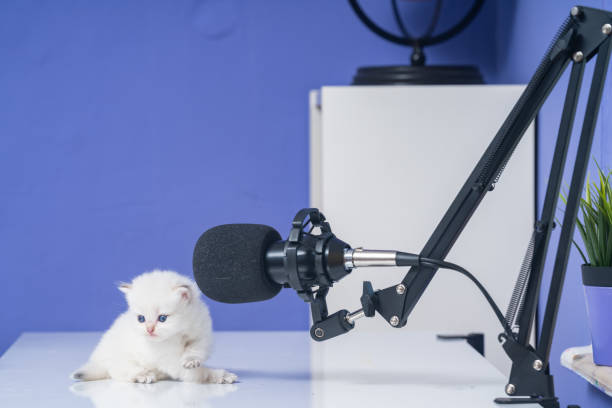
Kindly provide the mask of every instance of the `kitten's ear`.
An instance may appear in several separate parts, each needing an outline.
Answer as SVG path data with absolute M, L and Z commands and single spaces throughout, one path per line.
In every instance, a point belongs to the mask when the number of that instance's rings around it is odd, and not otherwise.
M 191 301 L 192 295 L 193 297 L 192 290 L 190 286 L 191 285 L 180 285 L 175 287 L 175 290 L 180 294 L 181 298 L 182 299 L 187 301 L 187 302 Z
M 118 289 L 125 294 L 126 294 L 132 289 L 132 285 L 128 283 L 122 282 L 121 281 L 118 285 Z

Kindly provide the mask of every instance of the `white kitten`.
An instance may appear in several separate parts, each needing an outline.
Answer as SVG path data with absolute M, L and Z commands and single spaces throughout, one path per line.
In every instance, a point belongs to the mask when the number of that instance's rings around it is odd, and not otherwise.
M 74 379 L 88 381 L 110 378 L 127 382 L 150 383 L 165 379 L 177 380 L 200 383 L 233 383 L 237 376 L 224 370 L 204 367 L 203 363 L 209 355 L 212 339 L 212 323 L 207 307 L 200 299 L 196 285 L 188 278 L 171 271 L 156 270 L 136 277 L 131 284 L 122 283 L 118 288 L 125 294 L 129 309 L 117 318 L 111 327 L 103 336 L 87 363 L 72 375 Z

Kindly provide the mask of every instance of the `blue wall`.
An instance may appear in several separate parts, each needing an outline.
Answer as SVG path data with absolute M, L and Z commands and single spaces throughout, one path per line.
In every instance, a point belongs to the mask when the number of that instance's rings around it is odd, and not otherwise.
M 359 23 L 345 1 L 156 0 L 152 1 L 43 1 L 9 0 L 0 2 L 0 324 L 0 354 L 24 331 L 77 330 L 104 330 L 124 307 L 124 300 L 113 284 L 155 267 L 171 268 L 190 275 L 192 247 L 200 234 L 212 225 L 229 222 L 258 222 L 270 224 L 286 235 L 293 213 L 308 204 L 308 91 L 323 85 L 348 84 L 356 68 L 360 65 L 406 63 L 410 51 L 378 39 Z M 308 308 L 292 291 L 286 291 L 271 301 L 244 305 L 226 305 L 209 301 L 216 329 L 307 329 Z M 490 1 L 474 24 L 452 42 L 427 50 L 430 63 L 479 63 L 487 78 L 495 71 L 495 37 L 480 34 L 493 31 L 497 7 Z M 381 24 L 391 27 L 393 22 L 388 2 L 363 1 L 364 6 Z M 440 25 L 448 27 L 471 1 L 467 0 L 446 5 Z M 405 4 L 415 12 L 414 27 L 425 27 L 418 14 L 432 7 L 427 3 Z
M 540 1 L 520 0 L 515 2 L 498 1 L 498 37 L 497 52 L 498 60 L 495 81 L 507 83 L 524 83 L 528 81 L 558 28 L 576 2 L 554 0 Z M 551 369 L 555 377 L 556 390 L 563 404 L 577 403 L 584 407 L 595 407 L 612 406 L 612 400 L 560 365 L 559 357 L 563 350 L 573 346 L 591 344 L 580 273 L 581 258 L 576 250 L 572 249 L 572 253 L 569 261 L 566 278 L 551 355 Z M 562 109 L 569 72 L 569 68 L 544 106 L 539 117 L 539 175 L 538 185 L 540 210 L 543 201 Z M 602 102 L 592 153 L 593 157 L 606 167 L 612 167 L 612 148 L 610 134 L 612 130 L 610 97 L 612 89 L 612 78 L 609 74 Z M 568 166 L 573 164 L 589 87 L 583 86 L 574 132 L 574 142 L 570 149 Z M 540 316 L 543 314 L 554 258 L 546 266 L 540 303 Z M 586 1 L 579 2 L 586 6 L 612 10 L 612 0 Z M 560 232 L 558 227 L 552 237 L 549 259 L 556 248 Z M 589 84 L 594 64 L 593 60 L 586 69 L 584 84 Z M 564 184 L 569 185 L 572 174 L 566 169 Z

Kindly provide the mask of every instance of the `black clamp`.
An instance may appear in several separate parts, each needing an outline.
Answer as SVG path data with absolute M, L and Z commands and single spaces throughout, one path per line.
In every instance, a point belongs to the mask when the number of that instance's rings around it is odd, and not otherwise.
M 377 303 L 377 298 L 372 286 L 371 282 L 367 281 L 363 281 L 363 290 L 361 298 L 360 298 L 363 311 L 366 317 L 373 317 L 375 314 Z
M 354 324 L 347 320 L 348 310 L 340 310 L 321 321 L 314 323 L 310 330 L 311 337 L 316 341 L 323 341 L 345 333 L 354 328 Z
M 517 342 L 513 337 L 508 337 L 504 332 L 498 336 L 499 341 L 503 341 L 503 347 L 506 353 L 513 363 L 509 381 L 505 388 L 506 394 L 515 398 L 499 398 L 495 399 L 495 403 L 506 404 L 511 403 L 511 404 L 523 402 L 528 403 L 539 403 L 544 406 L 558 407 L 557 400 L 554 393 L 553 376 L 549 374 L 549 370 L 547 362 L 536 354 L 535 350 L 530 346 L 524 346 Z

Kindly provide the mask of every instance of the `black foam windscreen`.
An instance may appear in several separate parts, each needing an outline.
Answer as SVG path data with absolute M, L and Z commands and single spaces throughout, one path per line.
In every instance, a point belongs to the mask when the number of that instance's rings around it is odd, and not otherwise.
M 276 230 L 269 226 L 254 224 L 228 224 L 214 227 L 208 230 L 200 237 L 195 246 L 193 258 L 193 268 L 195 281 L 202 292 L 208 297 L 214 300 L 226 303 L 242 303 L 266 300 L 275 296 L 281 290 L 281 285 L 271 280 L 265 271 L 265 252 L 272 243 L 281 240 L 281 236 Z

